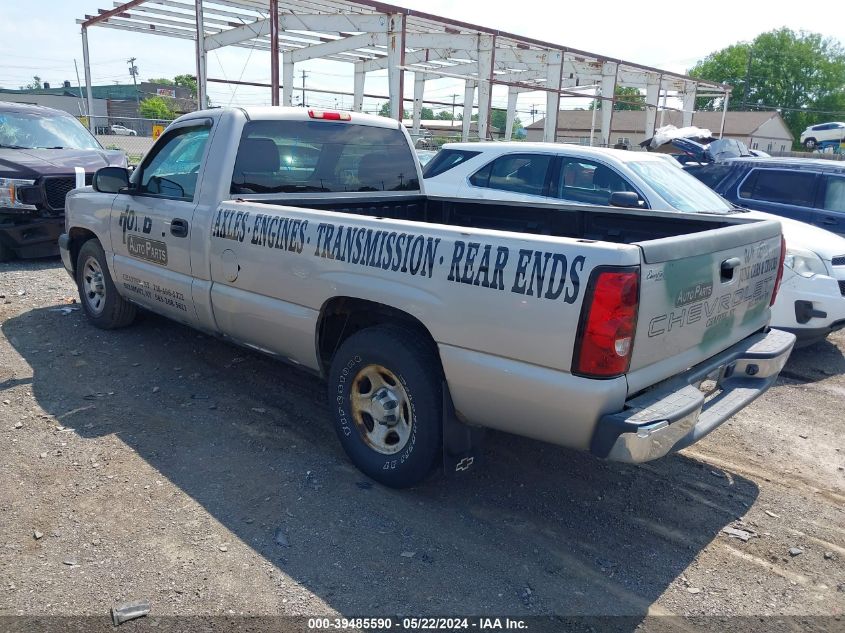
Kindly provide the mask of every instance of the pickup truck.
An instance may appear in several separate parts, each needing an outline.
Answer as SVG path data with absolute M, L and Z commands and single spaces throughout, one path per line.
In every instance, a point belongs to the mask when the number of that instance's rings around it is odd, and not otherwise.
M 355 113 L 272 107 L 211 109 L 182 116 L 168 127 L 133 174 L 114 166 L 97 171 L 92 186 L 74 190 L 68 197 L 66 231 L 59 240 L 63 263 L 77 282 L 84 313 L 94 326 L 107 329 L 130 325 L 139 306 L 325 376 L 329 408 L 339 440 L 354 465 L 387 486 L 406 487 L 423 480 L 441 461 L 448 472 L 465 471 L 477 463 L 479 428 L 489 427 L 592 452 L 596 457 L 637 463 L 659 458 L 706 435 L 773 385 L 792 348 L 795 336 L 767 328 L 784 256 L 779 223 L 738 218 L 540 203 L 528 204 L 426 197 L 411 139 L 398 121 Z

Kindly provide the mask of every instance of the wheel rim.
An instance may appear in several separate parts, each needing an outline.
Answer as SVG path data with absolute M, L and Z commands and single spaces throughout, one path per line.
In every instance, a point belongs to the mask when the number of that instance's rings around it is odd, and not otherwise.
M 406 445 L 411 435 L 412 421 L 410 400 L 404 387 L 394 373 L 380 365 L 368 365 L 360 370 L 355 377 L 351 396 L 352 414 L 356 427 L 365 443 L 374 450 L 382 454 L 391 455 L 401 451 Z
M 98 315 L 102 313 L 105 307 L 106 291 L 104 277 L 102 269 L 96 258 L 92 257 L 88 257 L 85 262 L 82 269 L 82 282 L 83 298 L 88 308 L 93 314 Z

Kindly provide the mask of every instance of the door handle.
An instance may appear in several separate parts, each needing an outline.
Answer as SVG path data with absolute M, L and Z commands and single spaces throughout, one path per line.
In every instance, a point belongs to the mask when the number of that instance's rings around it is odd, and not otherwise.
M 822 224 L 827 225 L 837 225 L 838 221 L 834 218 L 826 217 L 822 220 Z
M 187 237 L 189 229 L 189 224 L 187 220 L 182 219 L 178 218 L 174 218 L 170 224 L 170 231 L 173 236 L 178 237 Z

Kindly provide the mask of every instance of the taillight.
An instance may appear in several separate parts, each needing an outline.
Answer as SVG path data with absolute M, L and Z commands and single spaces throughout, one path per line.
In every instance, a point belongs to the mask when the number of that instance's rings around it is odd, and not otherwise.
M 351 121 L 351 114 L 346 112 L 328 111 L 309 109 L 308 112 L 310 118 L 317 119 L 341 121 Z
M 606 378 L 619 376 L 627 372 L 630 364 L 639 304 L 639 268 L 617 268 L 599 267 L 592 272 L 585 296 L 580 319 L 572 368 L 572 373 L 588 377 Z
M 770 307 L 775 303 L 783 277 L 786 248 L 785 240 L 782 234 L 781 239 L 781 247 L 779 261 L 779 265 L 777 270 L 775 283 L 770 302 Z

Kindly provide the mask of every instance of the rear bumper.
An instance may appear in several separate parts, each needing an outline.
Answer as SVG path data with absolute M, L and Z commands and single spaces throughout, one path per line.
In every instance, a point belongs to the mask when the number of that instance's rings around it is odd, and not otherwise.
M 19 217 L 0 216 L 0 237 L 7 246 L 14 250 L 16 255 L 21 258 L 51 257 L 58 254 L 57 240 L 64 227 L 64 217 L 29 218 Z
M 591 441 L 591 452 L 599 457 L 615 461 L 638 463 L 653 460 L 691 445 L 712 431 L 767 390 L 774 383 L 787 360 L 795 342 L 795 336 L 779 329 L 753 335 L 712 358 L 626 402 L 623 411 L 602 416 Z M 719 388 L 710 399 L 699 387 L 706 380 Z

